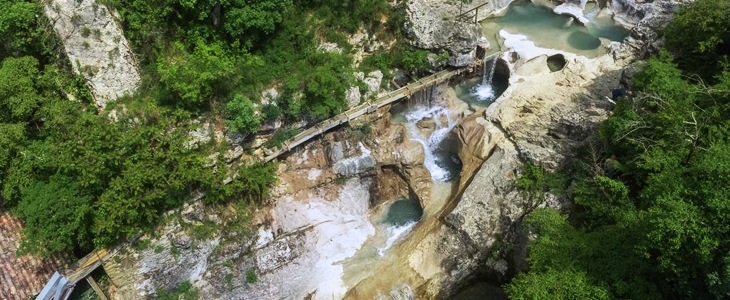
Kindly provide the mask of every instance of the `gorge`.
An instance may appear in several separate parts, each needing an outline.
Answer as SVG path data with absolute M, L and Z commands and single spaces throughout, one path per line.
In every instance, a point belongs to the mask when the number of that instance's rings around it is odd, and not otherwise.
M 182 230 L 185 222 L 214 222 L 225 229 L 226 222 L 217 213 L 195 205 L 183 210 L 183 218 L 167 225 L 152 243 L 166 249 L 157 254 L 153 247 L 120 255 L 117 261 L 107 263 L 104 268 L 117 285 L 116 298 L 123 299 L 147 296 L 160 287 L 171 287 L 187 279 L 207 298 L 230 299 L 304 298 L 311 299 L 378 299 L 449 298 L 475 283 L 478 291 L 491 289 L 489 284 L 503 284 L 514 272 L 525 269 L 524 236 L 520 236 L 520 220 L 533 205 L 570 209 L 564 195 L 551 195 L 547 203 L 533 203 L 522 197 L 513 185 L 523 161 L 532 162 L 556 169 L 575 148 L 590 139 L 598 123 L 605 118 L 612 105 L 602 98 L 619 82 L 622 69 L 635 58 L 640 58 L 646 53 L 634 52 L 654 40 L 631 37 L 619 43 L 599 36 L 602 44 L 590 56 L 578 46 L 568 49 L 550 49 L 550 45 L 535 45 L 518 31 L 494 31 L 500 40 L 491 40 L 492 50 L 502 52 L 498 59 L 475 66 L 475 77 L 460 79 L 464 84 L 437 86 L 422 99 L 377 112 L 376 117 L 361 121 L 370 132 L 335 131 L 291 154 L 279 165 L 278 182 L 267 208 L 257 211 L 253 217 L 258 229 L 249 235 L 228 236 L 223 229 L 212 238 L 187 243 L 186 247 L 173 246 L 191 238 Z M 466 96 L 496 69 L 496 79 L 510 82 L 490 105 L 477 98 L 461 100 L 457 95 Z M 388 224 L 389 215 L 400 204 L 412 217 Z M 259 279 L 253 284 L 236 275 L 226 281 L 227 274 L 241 274 L 252 268 Z M 523 247 L 509 251 L 494 245 L 500 237 Z M 564 68 L 549 69 L 548 57 L 563 56 Z M 428 5 L 414 0 L 408 9 L 431 9 Z M 645 20 L 630 32 L 650 32 L 655 28 L 643 28 Z M 627 12 L 603 9 L 600 13 L 622 15 Z M 186 212 L 203 215 L 201 220 L 190 220 Z M 427 45 L 430 38 L 418 37 L 418 45 Z M 177 257 L 169 253 L 173 247 L 179 247 Z M 587 15 L 597 14 L 595 5 Z M 420 19 L 411 19 L 416 29 Z M 487 19 L 485 27 L 495 24 Z
M 574 207 L 569 192 L 546 192 L 536 198 L 527 196 L 515 185 L 526 163 L 554 171 L 568 166 L 580 148 L 596 138 L 598 127 L 615 108 L 606 98 L 610 91 L 630 79 L 634 68 L 661 47 L 659 32 L 678 10 L 693 0 L 610 1 L 472 1 L 463 5 L 446 1 L 411 0 L 403 3 L 406 36 L 410 47 L 430 51 L 426 73 L 445 68 L 464 68 L 464 72 L 445 82 L 415 92 L 407 99 L 370 112 L 289 151 L 273 164 L 277 181 L 254 211 L 237 202 L 209 204 L 195 199 L 165 213 L 161 224 L 140 236 L 133 247 L 126 247 L 101 264 L 113 285 L 105 291 L 114 299 L 147 299 L 188 282 L 201 299 L 469 299 L 479 296 L 506 300 L 502 285 L 527 268 L 528 241 L 534 238 L 522 221 L 534 208 L 554 208 L 568 213 Z M 120 37 L 120 51 L 100 39 L 91 60 L 78 59 L 76 73 L 90 83 L 99 110 L 143 84 L 126 38 Z M 269 147 L 283 120 L 274 118 L 255 125 L 265 134 L 235 134 L 220 122 L 202 123 L 189 132 L 196 139 L 187 146 L 194 149 L 209 142 L 224 149 L 224 155 L 208 157 L 216 171 L 271 155 Z M 66 4 L 80 6 L 80 17 L 74 20 L 90 26 L 106 26 L 101 33 L 113 40 L 122 33 L 101 17 L 115 13 L 94 1 L 54 1 L 44 9 L 59 34 L 66 32 L 65 51 L 70 60 L 90 46 L 74 39 L 69 25 L 59 13 Z M 370 101 L 412 78 L 396 71 L 388 83 L 382 71 L 348 74 L 357 80 L 346 92 L 349 107 Z M 388 40 L 361 30 L 342 39 L 354 50 L 327 43 L 316 46 L 318 55 L 353 51 L 356 65 L 376 53 L 367 48 L 387 48 Z M 268 85 L 262 100 L 315 109 L 297 101 L 317 90 L 296 94 L 285 90 L 289 82 Z M 178 66 L 178 61 L 216 55 L 215 45 L 202 54 L 166 49 L 178 55 L 167 61 L 159 58 L 155 67 Z M 456 19 L 457 14 L 475 7 L 478 24 Z M 110 106 L 109 120 L 126 114 L 126 105 Z M 272 104 L 254 104 L 250 114 L 266 119 L 264 108 Z M 300 131 L 307 121 L 286 124 Z M 169 83 L 183 92 L 193 94 L 187 86 Z M 228 182 L 235 176 L 219 171 Z M 159 81 L 167 80 L 162 69 Z M 317 59 L 322 66 L 329 59 Z M 128 74 L 121 79 L 113 73 Z

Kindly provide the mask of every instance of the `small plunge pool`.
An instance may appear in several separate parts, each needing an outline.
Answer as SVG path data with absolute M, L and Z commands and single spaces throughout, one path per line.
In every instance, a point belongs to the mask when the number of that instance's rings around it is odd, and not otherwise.
M 398 240 L 406 236 L 411 230 L 421 219 L 423 215 L 423 209 L 417 199 L 402 198 L 394 201 L 388 206 L 387 210 L 382 219 L 379 223 L 385 225 L 385 230 L 387 235 L 387 239 L 383 245 L 377 248 L 377 252 L 380 257 L 384 256 L 386 251 L 392 247 Z

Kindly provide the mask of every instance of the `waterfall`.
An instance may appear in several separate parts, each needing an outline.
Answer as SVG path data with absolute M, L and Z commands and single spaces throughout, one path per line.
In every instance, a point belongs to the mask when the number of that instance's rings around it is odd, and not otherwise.
M 492 61 L 491 68 L 490 72 L 489 77 L 485 84 L 487 84 L 491 86 L 492 82 L 496 67 L 497 57 L 498 56 L 495 56 Z
M 434 96 L 438 93 L 438 87 L 435 85 L 430 87 L 422 89 L 413 93 L 407 100 L 408 107 L 425 106 L 431 108 Z
M 417 106 L 405 115 L 407 122 L 406 126 L 410 134 L 412 140 L 422 144 L 424 148 L 424 165 L 428 170 L 435 181 L 442 182 L 450 180 L 455 175 L 447 166 L 452 163 L 449 157 L 446 157 L 437 153 L 442 142 L 457 123 L 457 120 L 452 120 L 447 109 L 440 106 L 434 106 L 430 108 L 422 106 Z M 429 118 L 435 120 L 436 127 L 433 133 L 427 137 L 422 134 L 416 124 L 420 120 Z M 445 125 L 441 120 L 447 120 Z
M 492 61 L 490 70 L 487 75 L 487 65 L 486 56 L 483 60 L 483 69 L 482 80 L 481 84 L 475 86 L 472 92 L 477 98 L 479 101 L 486 101 L 494 99 L 494 91 L 492 85 L 493 78 L 496 68 L 497 56 L 495 56 Z
M 486 71 L 487 69 L 486 50 L 483 58 L 482 61 L 482 80 L 481 84 L 484 85 L 488 84 L 487 83 L 487 78 Z

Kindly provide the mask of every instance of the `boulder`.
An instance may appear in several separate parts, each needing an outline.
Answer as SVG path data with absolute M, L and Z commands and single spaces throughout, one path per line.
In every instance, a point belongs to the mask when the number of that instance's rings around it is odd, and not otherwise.
M 339 160 L 333 166 L 333 168 L 338 175 L 344 177 L 349 177 L 369 171 L 373 169 L 377 163 L 375 159 L 371 154 L 370 150 L 368 150 L 361 142 L 360 145 L 361 154 L 358 156 L 351 157 Z
M 338 141 L 333 143 L 332 143 L 328 150 L 328 157 L 330 161 L 331 164 L 334 164 L 344 159 L 344 151 L 343 147 L 342 142 Z
M 437 121 L 432 118 L 425 118 L 420 120 L 415 124 L 420 131 L 423 136 L 427 138 L 435 131 L 436 127 L 436 122 Z
M 381 83 L 383 78 L 383 73 L 379 70 L 370 72 L 362 81 L 367 85 L 368 89 L 364 96 L 367 100 L 372 97 L 377 97 L 380 90 Z
M 349 107 L 351 108 L 358 105 L 360 103 L 361 99 L 361 94 L 359 88 L 356 86 L 351 86 L 353 87 L 349 87 L 346 91 L 345 97 L 347 101 Z

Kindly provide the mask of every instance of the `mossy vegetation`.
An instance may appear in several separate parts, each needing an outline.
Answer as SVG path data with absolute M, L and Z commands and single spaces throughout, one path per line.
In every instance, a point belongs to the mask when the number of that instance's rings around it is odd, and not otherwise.
M 156 296 L 152 299 L 161 300 L 199 300 L 200 291 L 192 286 L 192 284 L 188 281 L 184 281 L 172 290 L 160 289 L 156 290 Z

